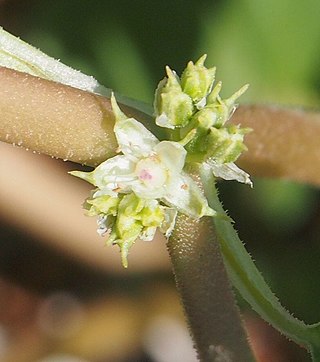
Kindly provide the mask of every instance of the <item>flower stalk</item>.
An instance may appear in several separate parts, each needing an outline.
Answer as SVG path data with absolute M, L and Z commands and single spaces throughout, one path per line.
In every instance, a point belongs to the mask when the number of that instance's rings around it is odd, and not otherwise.
M 235 299 L 224 264 L 214 224 L 210 217 L 205 217 L 200 220 L 196 220 L 180 214 L 177 219 L 175 228 L 167 244 L 168 251 L 172 262 L 176 283 L 181 299 L 190 331 L 199 359 L 204 362 L 221 361 L 231 361 L 248 362 L 254 360 L 248 344 L 246 335 Z M 199 176 L 194 176 L 199 183 Z

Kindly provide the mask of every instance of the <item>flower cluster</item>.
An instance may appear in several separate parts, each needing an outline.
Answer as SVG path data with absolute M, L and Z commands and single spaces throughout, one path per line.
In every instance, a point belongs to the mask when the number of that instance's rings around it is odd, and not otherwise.
M 89 216 L 98 216 L 98 234 L 107 236 L 107 244 L 119 244 L 123 265 L 127 268 L 127 259 L 130 248 L 138 238 L 147 241 L 153 240 L 157 228 L 168 238 L 173 229 L 178 211 L 195 219 L 204 216 L 217 216 L 216 212 L 210 208 L 204 195 L 192 178 L 184 171 L 185 163 L 206 163 L 216 177 L 235 180 L 251 184 L 250 177 L 233 163 L 245 148 L 242 137 L 249 131 L 238 126 L 226 124 L 236 107 L 235 101 L 247 89 L 246 85 L 228 99 L 222 100 L 220 96 L 221 82 L 214 87 L 215 68 L 208 69 L 204 65 L 205 55 L 195 63 L 190 62 L 180 78 L 167 66 L 167 77 L 159 83 L 155 97 L 155 121 L 158 126 L 168 128 L 169 140 L 160 141 L 138 121 L 124 115 L 112 94 L 111 103 L 115 119 L 114 131 L 119 146 L 118 150 L 120 154 L 103 162 L 91 172 L 72 171 L 71 174 L 87 181 L 96 187 L 84 204 Z
M 240 182 L 251 184 L 249 175 L 237 167 L 234 162 L 246 148 L 243 141 L 245 135 L 251 130 L 227 123 L 237 107 L 236 100 L 247 90 L 248 85 L 244 86 L 230 97 L 224 100 L 220 96 L 222 83 L 218 82 L 214 87 L 216 68 L 205 68 L 204 63 L 207 55 L 203 55 L 196 63 L 189 62 L 180 79 L 170 68 L 166 66 L 167 77 L 159 83 L 156 93 L 154 106 L 157 125 L 171 130 L 171 138 L 184 145 L 187 152 L 187 162 L 207 163 L 216 177 L 221 177 L 228 180 L 234 179 Z
M 128 118 L 119 108 L 113 95 L 111 100 L 116 122 L 115 123 L 114 130 L 121 154 L 107 160 L 91 172 L 72 171 L 71 174 L 83 179 L 97 187 L 85 205 L 89 215 L 98 215 L 98 232 L 102 235 L 108 233 L 107 243 L 118 244 L 121 250 L 122 262 L 126 268 L 128 251 L 138 237 L 144 240 L 152 240 L 158 227 L 166 236 L 169 236 L 173 228 L 178 211 L 195 218 L 199 218 L 205 215 L 211 216 L 216 213 L 209 207 L 206 199 L 197 185 L 183 170 L 187 153 L 185 149 L 180 143 L 171 141 L 160 141 L 138 121 L 132 118 Z

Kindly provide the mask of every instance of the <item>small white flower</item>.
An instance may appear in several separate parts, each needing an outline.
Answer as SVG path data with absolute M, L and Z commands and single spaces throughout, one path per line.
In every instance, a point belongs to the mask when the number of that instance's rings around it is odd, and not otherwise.
M 107 244 L 118 244 L 120 247 L 123 267 L 127 267 L 127 258 L 129 250 L 137 238 L 150 242 L 154 237 L 157 227 L 168 238 L 174 227 L 178 211 L 195 218 L 199 218 L 205 215 L 211 216 L 217 213 L 209 207 L 206 199 L 197 185 L 183 170 L 187 153 L 180 143 L 168 141 L 160 141 L 140 123 L 132 118 L 128 118 L 120 110 L 113 95 L 111 101 L 116 121 L 114 130 L 119 146 L 119 151 L 123 153 L 107 160 L 91 172 L 74 171 L 70 173 L 87 181 L 97 187 L 91 198 L 87 200 L 86 207 L 89 215 L 98 215 L 98 233 L 103 236 L 108 232 Z
M 112 97 L 112 105 L 116 120 L 114 130 L 119 146 L 119 150 L 123 153 L 105 161 L 90 173 L 76 171 L 71 173 L 97 186 L 98 190 L 93 196 L 100 196 L 105 194 L 114 196 L 118 193 L 128 193 L 133 192 L 141 199 L 160 199 L 164 204 L 174 208 L 183 213 L 196 218 L 206 215 L 215 215 L 214 211 L 209 207 L 206 199 L 194 181 L 183 171 L 186 155 L 186 151 L 182 145 L 176 142 L 166 141 L 160 141 L 138 121 L 123 114 L 119 108 L 114 97 Z

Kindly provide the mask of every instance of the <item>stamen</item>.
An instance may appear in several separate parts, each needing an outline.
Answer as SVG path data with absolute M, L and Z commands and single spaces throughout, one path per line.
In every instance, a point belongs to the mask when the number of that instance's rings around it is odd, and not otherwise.
M 181 189 L 186 190 L 188 189 L 188 185 L 186 184 L 182 184 L 181 187 Z
M 142 180 L 151 180 L 153 178 L 152 174 L 145 169 L 142 169 L 139 175 L 139 178 Z

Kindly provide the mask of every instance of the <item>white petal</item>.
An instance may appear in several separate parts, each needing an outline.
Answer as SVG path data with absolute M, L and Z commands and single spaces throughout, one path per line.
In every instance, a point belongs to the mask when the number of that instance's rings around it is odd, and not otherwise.
M 134 193 L 139 197 L 145 199 L 159 199 L 163 197 L 166 193 L 166 189 L 165 185 L 161 185 L 160 187 L 151 187 L 143 183 L 139 180 L 131 182 L 131 188 Z
M 176 128 L 174 127 L 176 126 L 172 125 L 168 117 L 165 113 L 160 114 L 162 115 L 157 116 L 155 121 L 158 126 L 167 128 L 172 129 Z
M 134 180 L 133 174 L 135 167 L 135 163 L 130 160 L 125 156 L 119 155 L 107 160 L 101 164 L 93 171 L 92 175 L 96 186 L 103 190 L 106 187 L 117 188 L 119 183 L 125 183 Z
M 217 177 L 227 180 L 236 180 L 236 181 L 250 185 L 252 187 L 253 185 L 249 174 L 239 168 L 233 163 L 224 163 L 226 164 L 219 163 L 212 159 L 210 159 L 206 162 L 210 169 L 211 169 L 214 176 Z
M 126 155 L 133 155 L 138 158 L 145 157 L 151 153 L 156 145 L 159 143 L 158 139 L 148 130 L 140 123 L 132 118 L 116 122 L 114 129 L 118 143 L 122 152 Z
M 162 141 L 156 145 L 154 149 L 158 156 L 161 162 L 171 171 L 180 173 L 184 166 L 187 152 L 182 145 L 176 142 L 166 141 Z
M 117 196 L 117 192 L 113 191 L 113 190 L 117 188 L 113 185 L 113 188 L 109 183 L 108 187 L 104 187 L 103 189 L 98 189 L 93 193 L 92 197 L 95 198 L 102 196 L 107 195 L 115 197 Z
M 140 233 L 139 238 L 144 241 L 152 241 L 154 239 L 155 233 L 157 228 L 155 227 L 146 227 L 148 228 L 144 228 L 144 230 Z
M 164 207 L 164 212 L 165 218 L 160 228 L 160 231 L 167 237 L 169 237 L 171 234 L 174 228 L 177 214 L 177 210 L 173 208 Z
M 199 110 L 205 107 L 207 101 L 206 97 L 204 97 L 198 101 L 195 105 L 198 110 Z
M 167 194 L 163 198 L 163 200 L 167 205 L 175 207 L 181 212 L 195 218 L 199 218 L 206 215 L 210 216 L 215 215 L 215 211 L 209 207 L 206 199 L 197 185 L 189 176 L 183 174 L 181 175 L 177 175 L 171 179 L 171 181 L 167 188 Z

